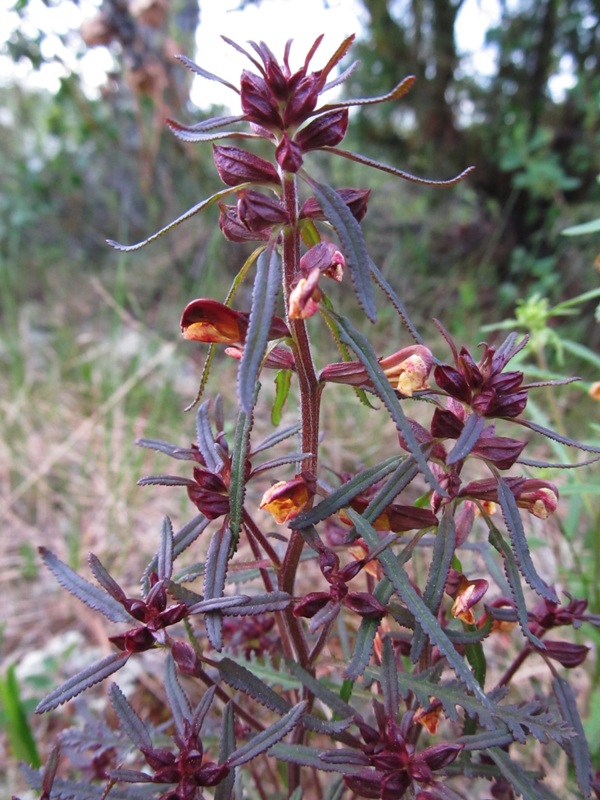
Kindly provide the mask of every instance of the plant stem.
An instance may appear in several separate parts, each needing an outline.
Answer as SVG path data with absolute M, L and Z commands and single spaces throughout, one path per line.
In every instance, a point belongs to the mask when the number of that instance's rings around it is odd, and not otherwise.
M 301 452 L 311 454 L 304 462 L 304 469 L 316 475 L 318 450 L 320 391 L 312 359 L 312 355 L 305 322 L 301 319 L 289 319 L 288 307 L 290 293 L 299 274 L 300 248 L 300 236 L 298 222 L 298 201 L 296 176 L 285 172 L 282 177 L 283 200 L 290 222 L 283 236 L 283 266 L 284 294 L 288 323 L 292 336 L 292 347 L 294 354 L 300 393 L 301 419 Z M 303 539 L 299 531 L 292 531 L 279 576 L 279 588 L 293 595 L 296 573 L 304 545 Z M 286 617 L 299 662 L 305 667 L 309 662 L 309 653 L 303 628 L 290 609 L 286 613 Z

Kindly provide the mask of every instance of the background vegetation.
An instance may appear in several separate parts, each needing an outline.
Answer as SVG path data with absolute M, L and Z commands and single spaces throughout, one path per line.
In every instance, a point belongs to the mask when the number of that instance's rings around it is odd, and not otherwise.
M 76 69 L 66 71 L 56 94 L 5 81 L 0 88 L 0 287 L 0 510 L 4 534 L 0 548 L 0 580 L 4 588 L 0 715 L 10 789 L 19 781 L 10 755 L 35 760 L 24 714 L 55 682 L 53 675 L 76 641 L 52 638 L 72 622 L 73 608 L 40 572 L 35 547 L 50 543 L 75 568 L 91 549 L 125 575 L 132 560 L 155 549 L 143 543 L 165 513 L 179 518 L 182 511 L 170 494 L 149 495 L 134 486 L 139 476 L 153 471 L 150 454 L 132 445 L 138 436 L 171 439 L 181 431 L 181 409 L 195 394 L 202 354 L 176 345 L 177 322 L 185 302 L 199 294 L 218 297 L 229 250 L 208 219 L 200 217 L 138 256 L 117 255 L 105 246 L 106 235 L 127 242 L 142 238 L 218 187 L 207 148 L 182 145 L 161 130 L 164 115 L 198 119 L 202 114 L 190 108 L 188 75 L 171 60 L 172 46 L 194 57 L 193 32 L 203 9 L 191 0 L 130 4 L 117 0 L 103 0 L 99 13 L 110 28 L 66 32 L 64 42 L 76 54 L 103 42 L 114 52 L 116 68 L 100 98 L 88 98 Z M 556 305 L 597 288 L 598 237 L 561 237 L 564 227 L 598 217 L 600 158 L 600 2 L 596 0 L 499 0 L 500 23 L 486 34 L 496 53 L 495 72 L 485 77 L 474 74 L 456 46 L 455 23 L 464 0 L 362 0 L 368 23 L 353 53 L 363 65 L 351 78 L 351 94 L 383 93 L 400 79 L 399 69 L 417 74 L 417 87 L 391 113 L 382 105 L 359 116 L 357 149 L 420 174 L 444 177 L 475 163 L 477 169 L 466 184 L 445 194 L 381 179 L 364 225 L 372 253 L 410 308 L 423 311 L 422 325 L 439 316 L 458 341 L 479 341 L 479 326 L 517 316 L 519 326 L 536 334 L 529 373 L 580 373 L 585 379 L 580 388 L 551 396 L 551 419 L 577 439 L 597 438 L 597 406 L 585 392 L 600 376 L 599 333 L 593 297 L 573 306 Z M 569 499 L 553 540 L 541 551 L 559 585 L 564 569 L 599 614 L 600 542 L 597 474 L 589 470 L 560 488 Z M 48 32 L 36 29 L 29 0 L 14 3 L 24 23 L 3 45 L 2 56 L 39 68 L 52 59 L 44 45 Z M 591 745 L 600 740 L 596 657 L 579 680 L 589 708 L 588 733 Z M 105 640 L 92 619 L 80 618 L 75 626 L 89 644 Z M 356 428 L 355 413 L 365 414 L 361 429 L 368 433 L 369 414 L 353 407 L 328 424 Z M 379 325 L 382 340 L 403 336 L 382 314 Z M 344 167 L 343 183 L 360 185 L 360 167 L 352 174 Z M 568 76 L 568 89 L 557 89 L 560 74 Z M 343 470 L 343 449 L 331 458 Z

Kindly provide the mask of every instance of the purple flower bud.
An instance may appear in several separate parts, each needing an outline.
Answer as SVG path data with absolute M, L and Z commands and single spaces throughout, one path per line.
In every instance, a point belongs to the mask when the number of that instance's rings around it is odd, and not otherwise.
M 303 76 L 299 73 L 292 77 L 289 84 L 290 96 L 284 113 L 283 122 L 285 128 L 298 125 L 305 121 L 316 107 L 320 89 L 320 82 L 318 73 L 313 73 Z
M 465 745 L 459 744 L 439 744 L 428 747 L 419 754 L 419 758 L 425 761 L 434 772 L 447 766 L 455 760 L 463 749 Z
M 357 221 L 361 221 L 366 213 L 368 200 L 371 190 L 364 190 L 351 188 L 336 189 L 337 193 L 346 204 Z M 300 218 L 321 219 L 326 219 L 325 215 L 317 200 L 313 196 L 303 204 L 300 214 Z
M 289 136 L 286 131 L 277 146 L 275 153 L 276 159 L 280 167 L 287 172 L 296 173 L 302 165 L 303 161 L 301 148 Z
M 457 439 L 462 431 L 465 423 L 449 410 L 436 408 L 433 415 L 430 428 L 431 435 L 436 438 L 444 438 Z
M 279 185 L 280 181 L 277 172 L 271 163 L 249 152 L 234 146 L 213 145 L 214 161 L 220 177 L 227 186 L 236 186 L 244 182 L 261 183 L 271 183 Z
M 369 619 L 380 619 L 387 614 L 387 609 L 372 594 L 365 592 L 349 592 L 347 596 L 342 600 L 343 605 L 350 609 L 355 613 L 362 617 Z
M 326 606 L 330 599 L 330 594 L 327 592 L 310 592 L 295 604 L 293 611 L 294 616 L 299 617 L 311 618 L 319 611 Z
M 462 374 L 455 368 L 449 365 L 443 364 L 435 367 L 434 372 L 434 377 L 437 384 L 440 388 L 452 397 L 469 404 L 471 400 L 471 391 L 467 382 Z
M 287 223 L 289 218 L 281 203 L 277 200 L 269 197 L 262 193 L 254 190 L 241 190 L 238 195 L 237 213 L 240 220 L 251 232 L 260 232 L 273 225 Z
M 150 649 L 154 646 L 155 641 L 154 637 L 145 625 L 144 626 L 133 629 L 121 634 L 109 637 L 109 640 L 120 650 L 130 653 L 136 653 L 143 652 Z
M 197 653 L 189 643 L 178 640 L 173 643 L 171 650 L 175 662 L 182 673 L 188 675 L 198 677 L 201 671 L 201 663 Z
M 342 141 L 345 135 L 348 123 L 348 109 L 344 108 L 323 114 L 313 120 L 296 134 L 294 140 L 303 152 L 324 147 L 333 147 Z
M 281 129 L 283 124 L 278 108 L 277 100 L 265 79 L 244 69 L 242 73 L 240 85 L 241 105 L 248 121 L 258 123 L 268 128 L 273 127 Z
M 557 661 L 564 667 L 568 669 L 574 668 L 580 666 L 585 660 L 590 649 L 589 647 L 565 641 L 545 641 L 545 654 L 549 657 Z
M 260 231 L 250 231 L 244 223 L 240 220 L 236 206 L 219 204 L 220 213 L 219 220 L 219 225 L 223 234 L 226 239 L 239 243 L 250 241 L 268 241 L 271 233 L 270 227 L 266 227 Z

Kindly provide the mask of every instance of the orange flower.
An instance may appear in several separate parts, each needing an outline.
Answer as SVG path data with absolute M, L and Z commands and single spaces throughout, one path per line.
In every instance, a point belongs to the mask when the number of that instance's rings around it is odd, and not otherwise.
M 315 494 L 314 480 L 304 473 L 296 476 L 293 480 L 277 482 L 265 492 L 259 507 L 269 512 L 278 524 L 283 524 L 297 517 L 306 506 Z
M 247 328 L 247 322 L 242 314 L 214 300 L 206 298 L 200 298 L 189 303 L 184 310 L 181 320 L 182 335 L 185 339 L 209 343 L 216 343 L 235 344 L 243 341 Z
M 467 624 L 471 625 L 475 623 L 475 618 L 472 609 L 487 591 L 489 585 L 487 581 L 483 579 L 478 579 L 471 581 L 467 580 L 464 576 L 461 576 L 453 605 L 451 611 L 452 615 Z
M 290 294 L 289 301 L 289 315 L 290 319 L 307 319 L 317 312 L 322 294 L 318 284 L 321 272 L 317 266 L 306 277 L 300 278 L 298 282 Z

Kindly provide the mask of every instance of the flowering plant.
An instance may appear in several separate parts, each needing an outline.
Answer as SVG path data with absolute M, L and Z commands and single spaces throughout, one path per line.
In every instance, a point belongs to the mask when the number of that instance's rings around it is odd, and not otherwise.
M 135 251 L 211 204 L 218 204 L 222 234 L 232 242 L 256 243 L 223 303 L 211 298 L 193 299 L 180 320 L 184 339 L 209 345 L 197 400 L 204 394 L 217 347 L 237 360 L 237 413 L 233 427 L 226 425 L 222 398 L 198 404 L 195 442 L 189 447 L 146 438 L 139 443 L 190 465 L 189 477 L 168 474 L 145 477 L 139 483 L 183 487 L 199 513 L 176 533 L 165 519 L 158 549 L 142 578 L 141 598 L 129 598 L 94 555 L 88 563 L 98 585 L 81 578 L 46 548 L 41 555 L 60 583 L 98 613 L 128 628 L 109 637 L 114 652 L 54 690 L 37 708 L 49 712 L 149 650 L 164 651 L 168 725 L 153 725 L 113 683 L 109 696 L 123 735 L 110 734 L 110 745 L 95 740 L 95 752 L 106 752 L 96 794 L 88 781 L 58 777 L 56 752 L 42 774 L 28 773 L 43 798 L 117 797 L 198 800 L 214 789 L 215 800 L 233 797 L 453 799 L 483 793 L 540 800 L 555 796 L 518 753 L 529 738 L 556 742 L 571 756 L 577 791 L 588 798 L 593 788 L 589 758 L 572 688 L 554 664 L 573 669 L 588 655 L 586 646 L 544 638 L 554 627 L 600 621 L 586 611 L 586 601 L 569 596 L 566 604 L 535 568 L 521 511 L 543 521 L 557 509 L 557 486 L 528 472 L 550 464 L 523 456 L 530 440 L 496 434 L 497 421 L 599 454 L 600 450 L 549 431 L 525 416 L 530 391 L 543 384 L 526 383 L 522 371 L 506 368 L 528 341 L 511 334 L 499 345 L 484 344 L 478 361 L 437 323 L 454 363 L 446 363 L 424 342 L 390 283 L 367 254 L 360 223 L 367 212 L 369 190 L 351 187 L 335 189 L 313 178 L 304 165 L 308 154 L 319 150 L 423 185 L 452 186 L 470 171 L 444 182 L 419 178 L 341 147 L 352 106 L 397 101 L 414 85 L 410 76 L 382 97 L 324 102 L 322 97 L 357 67 L 332 76 L 353 41 L 347 37 L 321 68 L 311 71 L 320 36 L 297 71 L 290 69 L 290 42 L 280 64 L 265 44 L 252 43 L 249 51 L 226 39 L 251 62 L 237 88 L 182 57 L 196 74 L 222 83 L 239 95 L 241 114 L 185 125 L 169 119 L 169 127 L 183 142 L 260 141 L 270 158 L 233 144 L 213 144 L 215 166 L 226 187 L 135 246 L 110 243 L 119 250 Z M 364 403 L 376 397 L 397 428 L 397 452 L 379 463 L 326 481 L 320 461 L 320 407 L 329 383 L 347 384 Z M 382 356 L 327 297 L 327 281 L 350 283 L 367 320 L 376 321 L 376 285 L 401 317 L 410 343 Z M 528 700 L 508 698 L 507 687 L 524 659 L 538 655 L 549 669 L 552 695 Z M 502 678 L 489 679 L 487 642 L 510 631 L 521 641 Z M 322 317 L 340 353 L 339 361 L 315 367 L 321 352 L 309 334 L 316 317 Z M 254 420 L 268 416 L 263 385 L 267 369 L 277 370 L 272 433 L 257 443 Z M 195 571 L 175 571 L 177 558 L 206 539 L 206 556 Z M 461 561 L 471 547 L 503 565 L 486 576 Z M 282 410 L 293 385 L 299 399 L 300 421 L 281 427 Z M 252 305 L 240 311 L 233 308 L 241 281 L 252 282 Z M 85 748 L 91 734 L 70 732 L 61 749 Z M 412 400 L 430 412 L 428 424 L 409 415 Z M 251 489 L 268 473 L 273 477 L 261 500 Z M 429 562 L 426 576 L 411 568 L 422 554 Z M 524 582 L 539 599 L 529 611 Z M 269 533 L 268 512 L 283 533 Z M 273 447 L 279 451 L 265 462 L 263 454 Z M 202 594 L 192 583 L 202 575 Z M 297 438 L 296 450 L 282 447 Z M 288 767 L 273 769 L 270 758 Z

